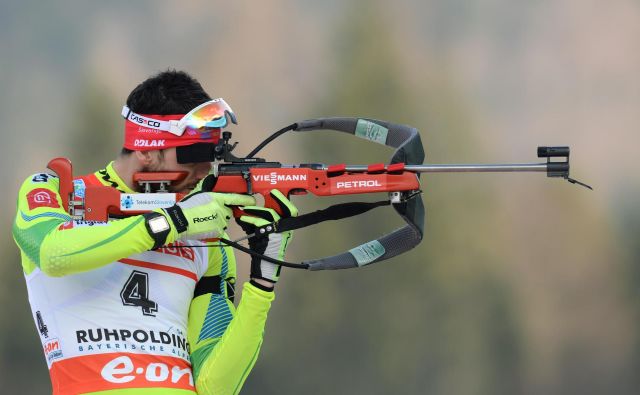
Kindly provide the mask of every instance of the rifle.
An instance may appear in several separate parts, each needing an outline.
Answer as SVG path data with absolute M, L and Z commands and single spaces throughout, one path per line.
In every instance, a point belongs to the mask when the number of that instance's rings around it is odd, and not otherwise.
M 266 206 L 279 211 L 279 206 L 270 195 L 270 190 L 277 189 L 286 195 L 310 193 L 317 196 L 327 196 L 378 193 L 388 193 L 388 198 L 378 202 L 351 202 L 333 205 L 325 209 L 278 221 L 255 230 L 262 235 L 302 228 L 328 220 L 337 220 L 361 214 L 380 206 L 391 205 L 406 223 L 403 227 L 337 255 L 295 263 L 285 262 L 262 256 L 262 258 L 285 266 L 314 270 L 339 269 L 358 267 L 386 260 L 406 252 L 419 244 L 423 238 L 425 209 L 421 196 L 419 177 L 420 173 L 485 172 L 546 172 L 548 177 L 563 178 L 572 183 L 592 189 L 591 187 L 569 177 L 569 147 L 538 147 L 537 154 L 539 158 L 546 158 L 546 163 L 506 164 L 424 164 L 424 151 L 418 130 L 410 126 L 367 118 L 322 118 L 297 122 L 275 132 L 244 157 L 236 157 L 232 153 L 238 143 L 231 143 L 232 132 L 224 131 L 217 145 L 203 144 L 199 147 L 198 156 L 205 161 L 213 162 L 212 171 L 216 179 L 210 190 L 216 192 L 229 193 L 262 194 Z M 169 207 L 184 196 L 167 190 L 170 183 L 186 177 L 181 172 L 137 173 L 133 181 L 139 184 L 144 193 L 134 194 L 122 194 L 113 188 L 105 186 L 86 186 L 84 199 L 75 198 L 71 162 L 65 158 L 54 158 L 47 166 L 60 177 L 60 192 L 64 205 L 74 219 L 93 221 L 106 221 L 110 215 L 136 215 L 161 207 Z M 331 130 L 347 133 L 395 149 L 388 164 L 352 165 L 341 164 L 327 165 L 314 163 L 289 165 L 254 157 L 258 152 L 277 137 L 289 131 L 305 132 Z M 258 255 L 234 241 L 219 238 L 220 242 L 254 255 Z M 243 214 L 240 209 L 234 207 L 234 216 L 238 217 Z

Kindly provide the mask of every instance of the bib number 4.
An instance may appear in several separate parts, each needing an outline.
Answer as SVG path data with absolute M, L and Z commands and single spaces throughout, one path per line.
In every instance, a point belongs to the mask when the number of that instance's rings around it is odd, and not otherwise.
M 141 307 L 143 314 L 147 316 L 155 316 L 155 314 L 158 310 L 157 303 L 149 299 L 149 284 L 148 273 L 134 270 L 129 277 L 120 293 L 121 298 L 123 305 L 128 306 Z

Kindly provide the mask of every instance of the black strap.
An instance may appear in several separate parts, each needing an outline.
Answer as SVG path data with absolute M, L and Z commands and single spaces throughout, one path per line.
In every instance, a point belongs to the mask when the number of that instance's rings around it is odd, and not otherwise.
M 287 126 L 281 129 L 274 133 L 262 142 L 247 155 L 246 158 L 252 158 L 265 146 L 279 136 L 290 130 L 295 130 L 298 126 L 296 122 L 292 124 Z
M 202 295 L 209 294 L 213 294 L 222 295 L 222 290 L 220 285 L 221 283 L 221 276 L 207 276 L 200 279 L 196 285 L 194 292 L 194 298 Z
M 263 260 L 286 267 L 301 269 L 308 269 L 308 264 L 303 264 L 288 262 L 272 258 L 256 252 L 240 244 L 230 240 L 222 238 L 220 238 L 219 243 L 227 245 L 246 253 L 252 256 L 257 257 Z M 209 247 L 213 245 L 208 244 L 207 245 L 189 246 L 192 247 Z
M 391 201 L 386 200 L 375 202 L 352 202 L 333 205 L 325 209 L 319 210 L 296 217 L 283 218 L 277 223 L 275 229 L 271 223 L 255 229 L 257 233 L 264 235 L 275 232 L 281 232 L 298 229 L 325 221 L 330 220 L 337 220 L 361 214 L 377 207 L 389 205 Z M 309 263 L 293 263 L 272 258 L 256 252 L 235 242 L 224 238 L 220 238 L 219 242 L 237 249 L 250 255 L 281 266 L 286 267 L 300 269 L 309 269 Z M 270 232 L 265 229 L 270 226 L 273 228 Z M 259 231 L 264 228 L 264 232 Z M 205 245 L 204 247 L 208 247 L 211 245 Z
M 352 202 L 337 204 L 321 210 L 316 211 L 296 217 L 291 217 L 283 218 L 279 221 L 274 230 L 273 224 L 269 224 L 262 227 L 256 228 L 256 233 L 263 235 L 275 232 L 283 232 L 298 229 L 329 220 L 337 220 L 361 214 L 377 207 L 389 205 L 391 201 L 385 200 L 376 202 Z M 233 247 L 252 256 L 286 267 L 301 269 L 308 269 L 309 265 L 305 263 L 299 264 L 275 259 L 256 252 L 237 243 L 220 237 L 219 242 Z M 270 226 L 273 228 L 270 232 L 265 229 Z M 264 228 L 264 232 L 259 231 Z
M 389 200 L 374 202 L 350 202 L 333 205 L 327 208 L 295 217 L 289 217 L 283 218 L 277 222 L 276 231 L 280 233 L 286 231 L 298 229 L 313 225 L 322 222 L 332 220 L 338 220 L 362 214 L 377 207 L 389 205 Z
M 188 226 L 188 222 L 182 210 L 179 205 L 175 205 L 164 209 L 167 213 L 175 226 L 178 233 L 181 233 L 187 230 Z
M 251 284 L 257 288 L 262 290 L 266 292 L 273 292 L 274 290 L 273 286 L 272 288 L 267 287 L 256 282 L 252 279 L 250 280 L 250 284 Z
M 227 295 L 227 299 L 228 299 L 232 302 L 230 303 L 234 303 L 235 297 L 235 283 L 233 283 L 227 280 L 226 283 Z

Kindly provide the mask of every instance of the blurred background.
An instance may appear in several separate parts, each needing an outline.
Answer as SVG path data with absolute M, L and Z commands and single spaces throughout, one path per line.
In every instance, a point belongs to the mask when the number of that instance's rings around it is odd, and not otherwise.
M 0 214 L 2 228 L 0 278 L 0 383 L 3 393 L 50 394 L 47 369 L 28 303 L 18 252 L 11 238 L 16 193 L 23 179 L 57 156 L 70 157 L 77 175 L 94 171 L 115 157 L 122 143 L 121 107 L 130 90 L 147 77 L 168 68 L 185 69 L 197 78 L 213 97 L 222 96 L 232 105 L 241 123 L 231 131 L 241 143 L 236 152 L 244 154 L 272 132 L 295 121 L 322 116 L 363 116 L 412 125 L 420 129 L 429 163 L 536 162 L 537 145 L 571 145 L 572 176 L 594 186 L 594 192 L 539 174 L 426 175 L 422 178 L 427 214 L 425 239 L 418 249 L 389 261 L 357 270 L 330 272 L 284 271 L 269 320 L 261 356 L 242 393 L 251 394 L 637 394 L 640 389 L 640 224 L 637 147 L 640 142 L 640 3 L 634 0 L 590 1 L 431 0 L 363 1 L 274 0 L 267 2 L 156 1 L 48 2 L 0 0 L 0 118 L 2 125 L 0 172 L 6 193 Z M 315 135 L 286 135 L 262 152 L 262 156 L 287 163 L 312 162 L 360 164 L 387 161 L 392 151 L 329 131 Z M 289 259 L 296 261 L 333 254 L 383 234 L 401 224 L 392 210 L 379 209 L 365 216 L 296 232 Z M 317 209 L 334 201 L 305 196 L 294 199 L 303 211 Z M 240 257 L 241 274 L 246 277 L 247 257 Z

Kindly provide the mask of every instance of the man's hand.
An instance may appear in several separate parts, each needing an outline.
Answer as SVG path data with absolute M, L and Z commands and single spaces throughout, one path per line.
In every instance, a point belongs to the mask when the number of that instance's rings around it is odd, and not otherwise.
M 213 175 L 208 175 L 199 182 L 192 192 L 175 205 L 162 210 L 177 233 L 176 239 L 201 239 L 217 237 L 225 231 L 232 214 L 231 206 L 255 205 L 255 199 L 249 195 L 210 192 L 213 187 L 215 179 Z
M 256 252 L 275 259 L 283 260 L 289 242 L 292 236 L 292 232 L 289 231 L 281 233 L 272 233 L 267 236 L 263 236 L 255 235 L 249 239 L 249 244 L 251 249 Z M 246 206 L 241 209 L 249 215 L 244 215 L 237 219 L 237 222 L 247 234 L 255 233 L 256 228 L 279 220 L 281 217 L 275 210 L 268 208 L 256 206 Z M 261 259 L 252 255 L 250 277 L 254 280 L 258 280 L 262 285 L 266 280 L 271 286 L 277 282 L 279 277 L 281 266 Z M 298 216 L 298 209 L 279 191 L 274 189 L 270 194 L 278 203 L 283 213 L 282 217 Z

